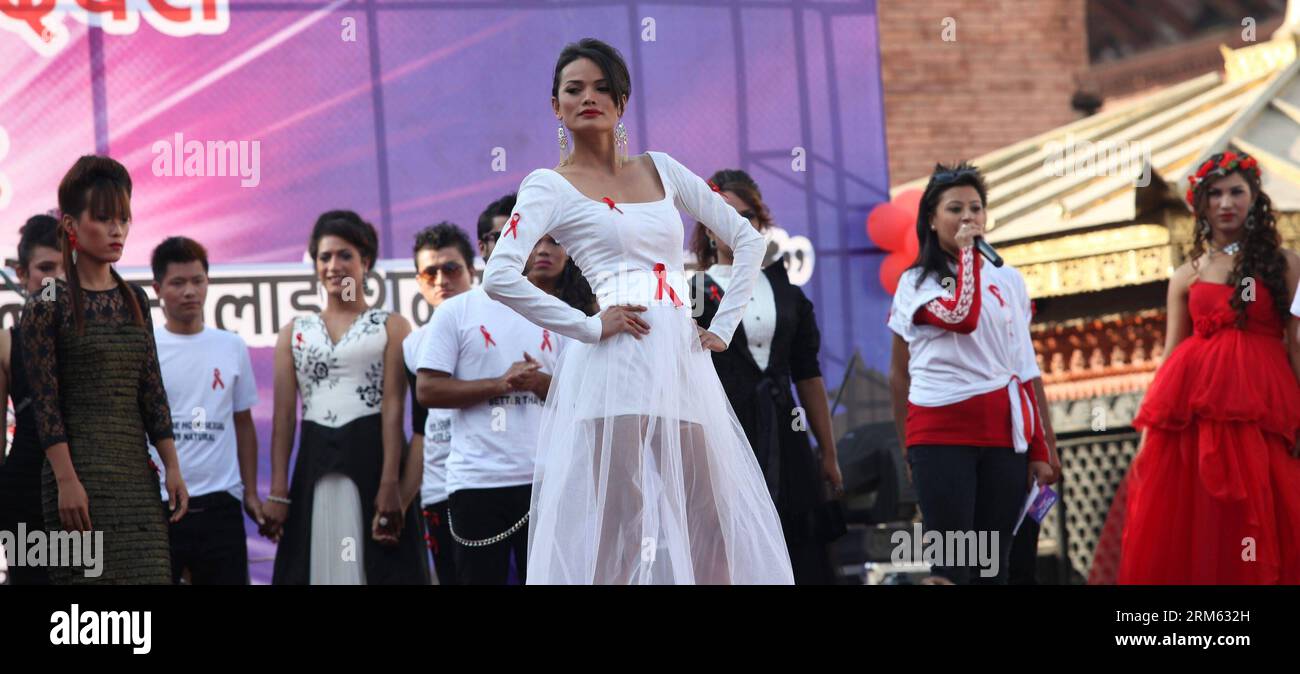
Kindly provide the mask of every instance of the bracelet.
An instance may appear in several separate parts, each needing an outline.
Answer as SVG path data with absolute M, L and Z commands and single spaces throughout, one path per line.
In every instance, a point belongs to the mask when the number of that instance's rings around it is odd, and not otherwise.
M 287 498 L 273 495 L 268 495 L 267 499 L 268 501 L 282 504 L 287 505 L 291 505 L 291 500 Z

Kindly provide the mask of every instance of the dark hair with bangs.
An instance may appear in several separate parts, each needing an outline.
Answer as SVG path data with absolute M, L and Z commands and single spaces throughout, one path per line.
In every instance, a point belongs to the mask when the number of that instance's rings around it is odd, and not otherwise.
M 87 155 L 79 158 L 63 177 L 58 189 L 58 203 L 64 222 L 59 231 L 66 281 L 70 288 L 74 320 L 78 336 L 84 332 L 83 298 L 73 253 L 68 237 L 70 226 L 67 220 L 77 221 L 88 211 L 93 219 L 102 221 L 117 220 L 128 223 L 131 219 L 130 201 L 132 189 L 132 181 L 126 168 L 116 160 L 105 156 Z M 133 288 L 110 265 L 110 272 L 124 296 L 124 300 L 131 309 L 136 325 L 142 327 L 146 326 L 142 308 Z

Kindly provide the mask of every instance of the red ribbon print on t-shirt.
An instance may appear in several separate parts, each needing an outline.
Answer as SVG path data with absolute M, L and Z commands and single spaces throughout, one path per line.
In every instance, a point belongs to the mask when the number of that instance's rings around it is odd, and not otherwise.
M 489 332 L 485 326 L 481 325 L 480 330 L 485 340 L 485 349 L 496 345 Z
M 543 328 L 543 340 L 540 349 L 544 351 L 547 350 L 554 351 L 552 343 L 551 343 L 549 330 Z
M 222 381 L 220 373 L 219 368 L 214 368 L 213 374 L 214 376 L 214 380 L 212 384 L 212 389 L 215 390 L 219 384 L 223 390 L 225 387 L 224 382 Z
M 521 218 L 521 213 L 516 213 L 511 216 L 508 226 L 502 236 L 511 235 L 517 239 L 517 226 Z
M 1005 307 L 1006 303 L 1001 296 L 999 288 L 995 285 L 990 284 L 989 288 L 990 292 L 994 294 L 1001 306 Z

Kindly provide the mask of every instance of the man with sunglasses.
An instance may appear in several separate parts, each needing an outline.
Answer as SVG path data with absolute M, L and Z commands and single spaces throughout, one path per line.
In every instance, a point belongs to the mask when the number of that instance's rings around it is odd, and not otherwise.
M 442 303 L 424 331 L 417 361 L 417 401 L 431 408 L 446 408 L 451 415 L 449 448 L 446 463 L 446 524 L 455 548 L 455 564 L 459 585 L 502 585 L 526 580 L 528 522 L 538 431 L 553 368 L 565 343 L 565 339 L 533 324 L 477 287 Z M 514 206 L 514 194 L 490 204 L 479 219 L 479 247 L 485 258 L 490 256 Z
M 516 204 L 516 193 L 512 192 L 489 204 L 479 216 L 477 227 L 479 252 L 485 263 L 490 256 L 501 233 Z
M 457 584 L 452 541 L 447 523 L 446 462 L 449 450 L 452 409 L 429 409 L 419 404 L 416 395 L 416 365 L 420 343 L 432 322 L 431 320 L 409 334 L 402 344 L 411 396 L 412 418 L 412 441 L 402 477 L 403 506 L 407 508 L 418 490 L 427 529 L 426 540 L 433 559 L 438 584 L 450 585 Z M 445 300 L 470 290 L 472 283 L 473 251 L 468 238 L 458 226 L 446 221 L 418 231 L 413 252 L 419 292 L 434 312 Z

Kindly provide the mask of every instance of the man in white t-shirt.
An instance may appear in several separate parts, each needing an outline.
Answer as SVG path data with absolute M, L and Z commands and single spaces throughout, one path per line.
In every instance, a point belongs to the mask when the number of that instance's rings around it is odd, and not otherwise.
M 426 539 L 433 561 L 438 584 L 452 585 L 457 583 L 454 548 L 447 521 L 448 497 L 446 483 L 446 462 L 450 449 L 451 409 L 429 409 L 419 404 L 416 395 L 416 374 L 419 348 L 432 320 L 409 334 L 402 344 L 412 402 L 412 440 L 407 463 L 404 469 L 402 493 L 405 499 L 413 498 L 418 488 L 426 529 Z M 444 301 L 469 290 L 472 285 L 473 248 L 464 232 L 455 224 L 444 222 L 417 232 L 413 251 L 419 293 L 435 312 Z
M 160 301 L 166 321 L 155 328 L 158 357 L 172 415 L 177 455 L 191 495 L 188 516 L 169 526 L 173 581 L 178 583 L 187 571 L 190 584 L 245 584 L 249 582 L 247 550 L 241 508 L 261 526 L 261 503 L 257 494 L 257 440 L 251 409 L 257 402 L 257 389 L 247 346 L 237 334 L 204 326 L 203 316 L 208 284 L 208 263 L 205 249 L 192 239 L 171 236 L 152 251 L 153 288 Z
M 560 336 L 538 327 L 476 288 L 443 302 L 429 323 L 418 356 L 417 399 L 428 408 L 451 408 L 450 450 L 447 462 L 448 521 L 456 549 L 457 574 L 462 585 L 502 585 L 508 583 L 512 563 L 520 583 L 526 580 L 528 516 L 537 437 L 543 403 L 550 385 L 550 375 L 566 340 Z

